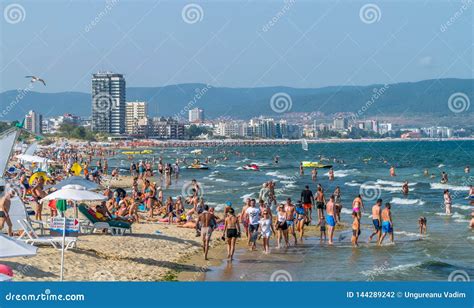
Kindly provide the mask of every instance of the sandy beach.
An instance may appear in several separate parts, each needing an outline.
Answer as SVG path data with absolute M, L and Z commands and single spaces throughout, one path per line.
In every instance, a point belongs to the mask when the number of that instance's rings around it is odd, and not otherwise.
M 184 262 L 188 257 L 201 251 L 200 244 L 200 237 L 195 237 L 195 230 L 179 228 L 175 225 L 149 223 L 133 224 L 133 233 L 122 236 L 115 236 L 100 233 L 80 235 L 76 247 L 65 252 L 65 268 L 64 277 L 66 281 L 150 281 L 173 280 L 173 272 L 182 271 L 193 272 L 200 271 L 199 267 L 189 265 Z M 25 258 L 2 259 L 2 263 L 12 267 L 15 273 L 14 280 L 19 281 L 59 281 L 61 252 L 50 246 L 40 246 L 37 256 Z M 216 239 L 216 234 L 211 244 L 215 245 L 222 245 L 222 241 Z

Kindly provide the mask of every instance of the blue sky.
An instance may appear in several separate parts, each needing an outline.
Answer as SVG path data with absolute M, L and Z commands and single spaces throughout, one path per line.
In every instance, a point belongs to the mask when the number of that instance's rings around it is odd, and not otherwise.
M 0 79 L 0 91 L 22 88 L 26 85 L 25 75 L 37 75 L 47 80 L 47 87 L 34 89 L 46 92 L 77 91 L 90 92 L 90 74 L 102 70 L 124 73 L 128 86 L 161 86 L 173 84 L 198 82 L 230 87 L 290 86 L 295 87 L 320 87 L 332 85 L 363 85 L 375 83 L 387 83 L 449 77 L 473 78 L 473 3 L 466 2 L 466 9 L 462 8 L 463 1 L 256 1 L 153 1 L 108 0 L 108 7 L 105 1 L 2 1 Z M 8 16 L 7 8 L 12 4 L 21 5 L 20 16 Z M 370 3 L 375 15 L 361 16 L 361 8 Z M 183 17 L 183 8 L 193 3 L 189 17 Z M 198 15 L 191 15 L 194 7 Z

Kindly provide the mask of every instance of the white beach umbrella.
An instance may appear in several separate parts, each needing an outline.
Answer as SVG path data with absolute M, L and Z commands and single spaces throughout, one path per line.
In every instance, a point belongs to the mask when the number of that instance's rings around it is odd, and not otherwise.
M 23 256 L 32 256 L 36 255 L 37 251 L 37 247 L 27 244 L 20 240 L 0 234 L 0 258 L 22 257 Z
M 32 163 L 48 163 L 53 162 L 52 160 L 42 157 L 34 155 L 25 154 L 21 154 L 16 156 L 19 160 Z
M 41 201 L 60 200 L 84 201 L 98 201 L 107 200 L 107 197 L 101 194 L 96 193 L 88 190 L 83 186 L 79 185 L 66 185 L 59 190 L 52 193 L 41 199 Z
M 12 279 L 13 277 L 0 273 L 0 282 L 7 281 L 13 280 Z
M 99 184 L 96 183 L 86 179 L 84 177 L 78 176 L 72 176 L 68 178 L 67 178 L 55 185 L 51 186 L 50 187 L 53 187 L 57 189 L 61 189 L 66 186 L 69 185 L 77 185 L 82 186 L 88 190 L 95 190 L 100 188 Z

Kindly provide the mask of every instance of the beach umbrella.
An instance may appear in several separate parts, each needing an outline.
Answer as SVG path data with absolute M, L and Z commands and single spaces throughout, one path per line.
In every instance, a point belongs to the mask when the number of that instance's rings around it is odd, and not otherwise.
M 46 181 L 50 179 L 48 177 L 46 173 L 46 172 L 40 171 L 41 172 L 37 172 L 33 173 L 29 180 L 29 184 L 32 185 L 34 181 L 40 178 L 42 178 Z
M 70 169 L 74 174 L 75 176 L 79 176 L 81 174 L 82 168 L 79 163 L 74 163 Z
M 8 275 L 2 274 L 0 272 L 0 282 L 7 281 L 13 280 L 11 279 L 14 278 Z
M 83 186 L 77 185 L 66 185 L 59 190 L 52 193 L 41 199 L 41 201 L 58 200 L 86 201 L 100 201 L 107 200 L 107 197 L 101 194 L 96 193 L 88 190 Z
M 36 255 L 37 251 L 37 247 L 27 244 L 20 240 L 0 234 L 0 258 L 22 257 L 23 256 L 32 256 Z
M 49 163 L 53 162 L 53 161 L 44 157 L 37 156 L 35 155 L 24 154 L 15 155 L 17 156 L 15 157 L 21 161 L 32 163 Z
M 68 185 L 79 185 L 84 187 L 88 190 L 95 190 L 100 188 L 98 184 L 92 181 L 88 180 L 83 177 L 77 176 L 72 176 L 70 177 L 65 179 L 57 184 L 53 186 L 47 187 L 48 188 L 53 187 L 57 189 L 60 189 Z

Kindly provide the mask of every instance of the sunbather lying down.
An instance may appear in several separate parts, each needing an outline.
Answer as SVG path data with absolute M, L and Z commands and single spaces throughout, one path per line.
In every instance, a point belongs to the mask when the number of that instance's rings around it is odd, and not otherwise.
M 115 221 L 124 221 L 129 223 L 133 223 L 135 220 L 134 216 L 129 215 L 123 216 L 111 214 L 108 210 L 105 204 L 105 202 L 102 202 L 104 203 L 95 206 L 95 211 L 91 208 L 90 207 L 86 210 L 97 219 L 104 222 Z

